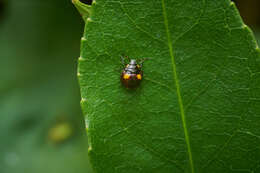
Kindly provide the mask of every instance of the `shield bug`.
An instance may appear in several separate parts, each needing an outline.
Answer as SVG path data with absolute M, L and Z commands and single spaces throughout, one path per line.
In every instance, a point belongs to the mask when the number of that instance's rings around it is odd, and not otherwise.
M 128 59 L 130 58 L 126 57 L 129 63 L 125 63 L 124 58 L 125 57 L 121 57 L 122 61 L 122 63 L 124 66 L 124 68 L 121 74 L 120 78 L 122 85 L 126 87 L 127 88 L 135 88 L 139 86 L 141 82 L 143 77 L 142 64 L 145 59 L 142 59 L 138 64 L 137 60 L 133 59 Z

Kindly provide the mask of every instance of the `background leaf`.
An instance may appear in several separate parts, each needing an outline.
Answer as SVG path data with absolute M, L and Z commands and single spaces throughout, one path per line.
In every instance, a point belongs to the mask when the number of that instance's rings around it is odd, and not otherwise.
M 56 0 L 43 1 L 27 0 L 20 1 L 12 0 L 7 0 L 1 9 L 5 10 L 0 12 L 0 118 L 0 173 L 70 173 L 74 172 L 81 173 L 87 173 L 91 172 L 90 166 L 88 162 L 86 145 L 87 145 L 84 122 L 79 105 L 80 96 L 76 76 L 76 59 L 79 49 L 79 40 L 83 26 L 83 22 L 79 17 L 77 11 L 73 7 L 70 1 Z M 0 0 L 0 6 L 4 2 Z
M 79 74 L 82 98 L 82 105 L 88 128 L 89 136 L 91 145 L 89 149 L 93 166 L 96 172 L 158 172 L 162 173 L 173 172 L 259 172 L 260 140 L 260 109 L 259 50 L 251 32 L 243 23 L 234 4 L 227 0 L 212 1 L 208 0 L 167 0 L 155 1 L 97 0 L 92 6 L 90 18 L 87 20 L 85 33 L 82 42 L 81 56 L 79 60 Z M 118 70 L 121 66 L 120 57 L 123 54 L 135 59 L 150 57 L 144 64 L 144 80 L 141 86 L 135 90 L 127 90 L 120 85 Z

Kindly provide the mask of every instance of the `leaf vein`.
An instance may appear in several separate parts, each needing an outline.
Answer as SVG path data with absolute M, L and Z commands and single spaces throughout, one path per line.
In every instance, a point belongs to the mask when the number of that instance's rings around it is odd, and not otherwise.
M 222 146 L 223 147 L 220 147 L 217 151 L 216 149 L 216 153 L 212 156 L 211 155 L 212 160 L 211 158 L 204 166 L 202 166 L 203 171 L 204 170 L 209 167 L 209 165 L 213 163 L 213 161 L 214 161 L 218 158 L 219 154 L 221 154 L 229 144 L 231 141 L 236 135 L 238 131 L 239 130 L 235 130 L 232 134 L 226 141 Z
M 166 162 L 172 163 L 173 164 L 178 168 L 183 171 L 183 167 L 175 160 L 172 160 L 166 157 L 157 151 L 155 149 L 151 148 L 144 143 L 138 138 L 129 131 L 129 128 L 133 126 L 138 123 L 140 122 L 134 123 L 131 125 L 127 127 L 128 126 L 125 126 L 121 119 L 118 117 L 117 116 L 114 112 L 113 107 L 108 101 L 104 99 L 104 102 L 108 105 L 112 112 L 112 115 L 116 117 L 115 118 L 119 121 L 120 125 L 123 130 L 121 131 L 126 133 L 127 133 L 127 134 L 136 140 L 136 144 L 143 147 L 144 149 L 155 156 L 156 156 L 161 159 L 165 161 Z
M 194 168 L 191 149 L 190 143 L 189 136 L 186 124 L 186 120 L 184 108 L 181 94 L 179 80 L 178 82 L 178 77 L 177 73 L 175 60 L 171 38 L 171 34 L 169 30 L 168 20 L 165 3 L 165 0 L 161 0 L 162 4 L 162 8 L 163 12 L 164 22 L 168 41 L 168 45 L 169 51 L 171 57 L 173 74 L 173 79 L 175 82 L 176 89 L 178 100 L 180 111 L 184 133 L 186 143 L 188 152 L 190 168 L 192 173 L 195 173 Z
M 121 2 L 119 2 L 121 7 L 121 8 L 124 12 L 127 17 L 131 22 L 137 29 L 153 39 L 158 41 L 164 43 L 161 39 L 157 38 L 156 37 L 152 35 L 147 31 L 141 27 L 137 25 L 133 18 L 128 14 L 123 5 Z

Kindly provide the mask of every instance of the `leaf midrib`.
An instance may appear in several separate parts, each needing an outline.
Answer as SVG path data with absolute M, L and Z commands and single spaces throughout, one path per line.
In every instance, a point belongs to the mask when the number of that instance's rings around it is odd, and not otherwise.
M 171 57 L 173 74 L 173 81 L 175 81 L 176 90 L 177 94 L 180 111 L 182 122 L 185 138 L 186 143 L 188 152 L 189 161 L 191 172 L 194 173 L 194 167 L 192 155 L 191 148 L 190 144 L 189 135 L 186 124 L 186 118 L 183 103 L 180 88 L 180 86 L 177 73 L 175 59 L 173 51 L 172 43 L 171 38 L 171 34 L 169 30 L 168 19 L 165 4 L 165 0 L 161 0 L 162 4 L 162 8 L 163 12 L 164 22 L 167 36 L 169 52 Z

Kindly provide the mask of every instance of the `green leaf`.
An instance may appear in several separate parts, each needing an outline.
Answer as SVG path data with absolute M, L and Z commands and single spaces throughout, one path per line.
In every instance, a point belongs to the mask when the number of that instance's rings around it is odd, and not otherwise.
M 87 19 L 91 12 L 91 6 L 83 3 L 79 0 L 72 0 L 72 2 L 75 6 L 79 12 L 81 14 L 84 21 Z
M 81 53 L 78 72 L 81 90 L 83 111 L 85 116 L 90 143 L 89 152 L 94 169 L 98 173 L 134 173 L 138 172 L 149 173 L 181 173 L 185 172 L 194 173 L 245 172 L 260 172 L 260 87 L 260 52 L 251 31 L 242 21 L 234 3 L 228 0 L 213 1 L 209 0 L 165 0 L 153 1 L 141 0 L 137 1 L 117 0 L 96 0 L 91 9 L 91 14 L 86 21 L 85 32 L 81 42 Z M 122 65 L 120 59 L 122 53 L 134 59 L 151 58 L 143 63 L 144 78 L 140 87 L 134 90 L 129 90 L 120 85 L 120 69 Z

